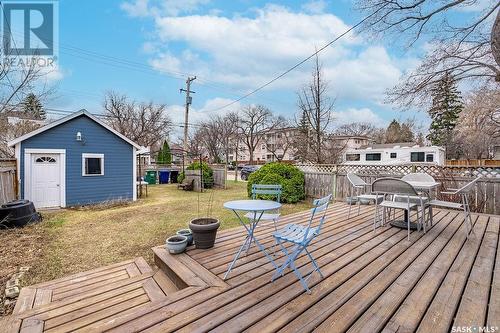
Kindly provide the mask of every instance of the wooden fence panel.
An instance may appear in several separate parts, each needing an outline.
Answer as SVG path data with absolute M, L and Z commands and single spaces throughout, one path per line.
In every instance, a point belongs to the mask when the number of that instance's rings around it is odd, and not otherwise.
M 214 187 L 221 188 L 225 188 L 225 184 L 226 176 L 225 169 L 215 169 L 214 167 L 213 171 L 214 185 Z
M 323 173 L 305 172 L 305 188 L 306 196 L 310 197 L 314 197 L 316 198 L 325 196 L 329 194 L 333 193 L 333 174 L 329 173 Z
M 17 197 L 17 190 L 16 167 L 16 160 L 0 160 L 0 204 L 15 200 Z

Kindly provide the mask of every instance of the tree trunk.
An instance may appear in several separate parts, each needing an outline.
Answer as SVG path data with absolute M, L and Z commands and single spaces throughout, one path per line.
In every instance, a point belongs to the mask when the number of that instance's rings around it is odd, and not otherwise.
M 491 43 L 492 53 L 496 61 L 498 66 L 500 67 L 500 11 L 498 11 L 494 24 L 492 28 Z M 500 82 L 500 74 L 497 74 L 496 79 L 497 82 Z

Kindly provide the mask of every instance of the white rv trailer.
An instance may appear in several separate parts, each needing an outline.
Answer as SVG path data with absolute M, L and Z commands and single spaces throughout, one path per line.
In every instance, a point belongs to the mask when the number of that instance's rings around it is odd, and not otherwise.
M 435 146 L 420 146 L 414 143 L 395 143 L 391 144 L 375 144 L 353 149 L 346 150 L 344 157 L 344 164 L 369 165 L 391 165 L 413 163 L 419 163 L 439 165 L 445 165 L 445 150 L 443 147 Z

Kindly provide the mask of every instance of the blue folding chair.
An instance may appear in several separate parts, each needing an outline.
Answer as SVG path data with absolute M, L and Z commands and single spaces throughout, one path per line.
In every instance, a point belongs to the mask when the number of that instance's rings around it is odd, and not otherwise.
M 310 218 L 307 226 L 304 226 L 296 224 L 289 224 L 279 231 L 274 233 L 273 235 L 286 257 L 284 264 L 278 268 L 272 278 L 273 281 L 280 276 L 283 276 L 284 271 L 289 265 L 300 281 L 307 293 L 310 293 L 310 289 L 308 288 L 307 281 L 316 270 L 323 279 L 323 276 L 318 265 L 307 248 L 313 239 L 320 234 L 321 228 L 325 220 L 326 212 L 330 202 L 332 195 L 329 195 L 323 198 L 314 200 Z M 305 279 L 295 265 L 294 262 L 303 251 L 305 251 L 314 266 L 314 269 Z M 319 213 L 323 212 L 317 227 L 312 227 L 312 223 L 316 213 Z M 283 244 L 287 242 L 291 243 L 295 245 L 289 252 Z
M 277 185 L 259 184 L 252 184 L 252 198 L 253 200 L 257 199 L 257 196 L 260 195 L 272 196 L 277 202 L 280 202 L 282 191 L 282 186 L 278 184 Z M 263 213 L 260 219 L 262 221 L 273 221 L 276 232 L 277 230 L 277 223 L 281 213 L 277 212 L 275 213 Z M 244 215 L 250 219 L 255 219 L 254 213 L 251 212 Z
M 282 191 L 282 186 L 278 184 L 253 184 L 251 194 L 252 192 L 252 199 L 256 200 L 258 195 L 263 195 L 270 196 L 278 202 L 280 202 Z M 275 231 L 277 231 L 277 225 L 280 215 L 280 211 L 272 212 L 268 213 L 263 213 L 260 217 L 260 221 L 273 221 Z M 251 220 L 255 219 L 256 217 L 255 213 L 249 212 L 244 216 Z M 276 250 L 276 243 L 273 247 L 273 255 Z M 250 246 L 248 246 L 246 251 L 250 250 Z

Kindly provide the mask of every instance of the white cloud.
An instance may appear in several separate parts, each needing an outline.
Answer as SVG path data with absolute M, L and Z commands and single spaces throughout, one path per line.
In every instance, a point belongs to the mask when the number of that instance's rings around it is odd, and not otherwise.
M 258 9 L 254 18 L 238 16 L 231 18 L 208 15 L 196 15 L 176 17 L 156 17 L 157 34 L 162 43 L 168 47 L 169 43 L 186 42 L 192 54 L 198 54 L 197 61 L 186 59 L 184 54 L 177 56 L 185 71 L 198 73 L 210 76 L 211 80 L 222 82 L 229 85 L 237 85 L 244 88 L 250 88 L 259 85 L 312 53 L 318 47 L 323 45 L 349 28 L 343 21 L 331 14 L 310 15 L 302 13 L 294 13 L 283 7 L 268 4 L 264 9 Z M 335 46 L 322 53 L 322 58 L 332 61 L 340 59 L 350 54 L 348 46 L 360 44 L 359 38 L 352 36 L 344 38 Z M 304 74 L 309 75 L 310 68 L 304 65 L 300 70 L 293 73 L 272 87 L 282 87 L 294 88 Z M 173 70 L 162 66 L 166 70 Z
M 321 8 L 321 3 L 315 3 L 316 13 L 295 12 L 283 6 L 269 5 L 253 11 L 253 16 L 236 15 L 232 17 L 226 17 L 215 14 L 174 16 L 163 14 L 154 16 L 155 24 L 154 39 L 152 43 L 157 46 L 150 64 L 160 71 L 171 72 L 196 73 L 200 79 L 207 78 L 211 81 L 220 83 L 232 90 L 249 91 L 268 81 L 293 65 L 351 27 L 335 15 L 327 13 L 318 13 Z M 381 103 L 386 89 L 393 86 L 398 80 L 407 63 L 390 57 L 385 48 L 375 45 L 369 45 L 357 35 L 351 33 L 334 44 L 320 54 L 326 79 L 331 82 L 332 95 L 340 99 L 363 99 L 370 102 Z M 281 89 L 295 91 L 310 80 L 311 63 L 309 61 L 265 89 Z
M 322 0 L 319 0 L 315 1 L 311 1 L 306 3 L 301 6 L 303 10 L 304 10 L 309 13 L 314 14 L 319 14 L 324 12 L 327 6 L 327 5 L 326 1 Z
M 340 61 L 325 69 L 326 77 L 331 78 L 332 85 L 332 89 L 338 93 L 339 98 L 350 99 L 365 99 L 382 105 L 385 91 L 396 83 L 402 73 L 396 66 L 389 56 L 384 48 L 379 46 L 372 46 L 364 50 L 355 56 Z
M 375 126 L 379 127 L 383 127 L 387 126 L 387 122 L 369 108 L 349 108 L 342 111 L 338 111 L 334 113 L 335 119 L 335 126 L 339 126 L 350 123 L 357 122 L 369 123 Z
M 56 83 L 61 80 L 68 75 L 70 73 L 62 69 L 60 65 L 54 68 L 42 67 L 40 73 L 43 75 L 41 79 L 45 81 L 45 84 L 51 85 Z
M 165 0 L 161 1 L 145 0 L 135 0 L 124 2 L 119 7 L 132 17 L 141 17 L 165 15 L 170 16 L 176 16 L 182 13 L 190 13 L 196 11 L 202 6 L 208 4 L 210 0 Z
M 125 2 L 120 5 L 121 9 L 125 11 L 129 16 L 134 17 L 146 17 L 150 15 L 151 14 L 149 6 L 149 1 L 147 0 L 136 0 L 132 2 Z
M 452 8 L 454 9 L 461 12 L 481 12 L 487 9 L 487 8 L 491 8 L 493 3 L 491 0 L 477 0 L 473 1 L 467 1 L 464 3 Z
M 230 112 L 239 110 L 241 108 L 241 104 L 237 102 L 226 108 L 220 110 L 218 109 L 229 104 L 233 102 L 233 100 L 225 98 L 217 97 L 216 98 L 208 99 L 201 108 L 191 107 L 189 113 L 189 124 L 196 124 L 202 121 L 208 120 L 212 117 L 218 115 L 224 115 Z M 168 108 L 169 115 L 174 123 L 175 125 L 184 123 L 185 105 L 170 105 Z

